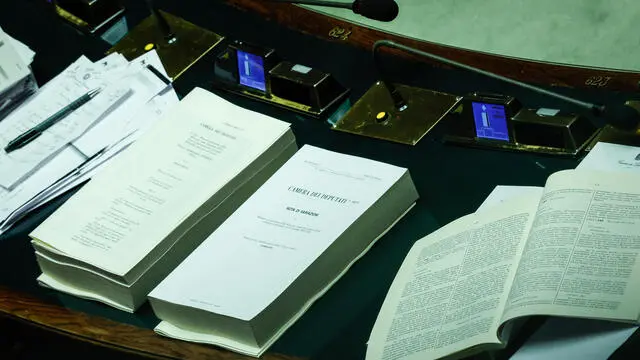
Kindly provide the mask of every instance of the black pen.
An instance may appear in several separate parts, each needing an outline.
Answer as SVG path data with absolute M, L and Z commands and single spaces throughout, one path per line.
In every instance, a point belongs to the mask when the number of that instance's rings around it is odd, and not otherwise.
M 42 134 L 46 130 L 89 101 L 99 93 L 101 89 L 98 88 L 90 91 L 54 114 L 39 124 L 28 130 L 9 142 L 4 149 L 7 153 L 20 148 L 26 145 Z
M 69 177 L 77 174 L 78 173 L 91 162 L 97 158 L 104 154 L 109 147 L 104 147 L 97 152 L 86 159 L 79 165 L 77 167 L 70 171 L 53 184 L 52 185 L 52 186 L 56 184 L 56 183 Z

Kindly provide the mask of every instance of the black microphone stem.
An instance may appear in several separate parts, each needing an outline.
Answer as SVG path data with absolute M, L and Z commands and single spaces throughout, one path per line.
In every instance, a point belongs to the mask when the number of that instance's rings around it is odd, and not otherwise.
M 379 58 L 377 54 L 379 48 L 384 47 L 394 48 L 419 56 L 429 58 L 448 65 L 476 73 L 511 84 L 551 97 L 559 99 L 586 109 L 590 111 L 595 115 L 599 116 L 604 111 L 605 107 L 601 105 L 598 105 L 582 101 L 546 90 L 542 88 L 508 78 L 445 58 L 388 40 L 378 40 L 373 47 L 373 51 L 374 63 L 377 69 L 380 69 Z M 382 81 L 388 88 L 393 96 L 397 91 L 393 85 L 383 79 Z
M 269 0 L 270 2 L 281 3 L 289 3 L 309 5 L 314 5 L 321 6 L 338 8 L 353 9 L 353 4 L 351 3 L 338 2 L 334 1 L 311 0 L 307 1 L 285 0 Z
M 166 19 L 153 4 L 153 0 L 146 0 L 146 2 L 150 12 L 153 14 L 157 21 L 158 26 L 160 29 L 166 41 L 170 43 L 174 42 L 176 39 Z

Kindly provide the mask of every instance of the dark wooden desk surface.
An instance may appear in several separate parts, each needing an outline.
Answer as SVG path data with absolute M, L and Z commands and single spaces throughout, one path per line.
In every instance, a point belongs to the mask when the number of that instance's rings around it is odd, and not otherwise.
M 0 286 L 0 312 L 13 321 L 27 322 L 32 326 L 39 327 L 59 334 L 106 347 L 148 357 L 175 358 L 202 358 L 227 360 L 236 359 L 251 359 L 251 357 L 243 356 L 232 352 L 220 350 L 212 347 L 160 337 L 151 330 L 138 327 L 68 309 L 51 303 L 34 296 Z M 263 359 L 276 360 L 293 360 L 297 357 L 274 354 L 266 354 Z
M 292 359 L 296 357 L 320 359 L 363 359 L 366 341 L 388 288 L 406 253 L 415 240 L 462 215 L 473 212 L 495 185 L 543 185 L 547 176 L 555 171 L 576 166 L 576 160 L 445 146 L 440 140 L 441 130 L 437 129 L 414 147 L 384 142 L 332 131 L 324 123 L 265 105 L 220 93 L 239 105 L 290 122 L 300 145 L 309 144 L 341 152 L 378 160 L 409 168 L 421 198 L 414 210 L 395 227 L 295 324 L 273 346 L 264 359 Z M 26 326 L 104 347 L 105 351 L 115 350 L 147 357 L 179 358 L 242 359 L 246 357 L 212 347 L 163 338 L 154 334 L 152 329 L 158 322 L 147 304 L 134 315 L 38 287 L 35 279 L 39 272 L 27 235 L 72 194 L 67 194 L 34 214 L 0 237 L 0 319 L 10 327 Z M 335 41 L 327 41 L 284 28 L 255 14 L 209 0 L 172 1 L 157 1 L 160 8 L 227 36 L 275 48 L 286 59 L 330 72 L 342 83 L 352 88 L 354 101 L 377 79 L 369 52 Z M 44 0 L 5 0 L 0 5 L 0 26 L 38 52 L 32 68 L 41 85 L 52 78 L 83 53 L 93 60 L 101 58 L 109 46 L 101 40 L 80 34 L 47 11 Z M 389 76 L 400 82 L 457 94 L 481 91 L 511 94 L 517 97 L 527 106 L 545 106 L 565 109 L 564 105 L 506 85 L 454 70 L 438 69 L 401 59 L 385 58 Z M 175 83 L 177 91 L 184 96 L 196 85 L 211 90 L 213 52 L 204 58 Z M 593 90 L 560 89 L 564 94 L 577 95 L 586 100 L 619 101 L 625 94 Z M 126 1 L 129 26 L 134 26 L 148 14 L 143 1 Z M 11 335 L 11 328 L 0 327 L 0 335 Z M 503 355 L 514 349 L 514 344 Z

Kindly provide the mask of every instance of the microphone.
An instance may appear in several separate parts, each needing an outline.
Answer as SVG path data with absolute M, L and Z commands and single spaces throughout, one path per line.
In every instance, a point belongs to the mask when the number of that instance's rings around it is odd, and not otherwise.
M 373 50 L 374 63 L 381 81 L 389 91 L 391 97 L 395 106 L 398 111 L 403 111 L 407 109 L 407 103 L 393 84 L 385 79 L 379 70 L 381 68 L 378 55 L 380 47 L 386 47 L 398 49 L 417 56 L 424 57 L 458 68 L 476 73 L 482 75 L 529 90 L 547 96 L 552 97 L 585 109 L 589 114 L 596 118 L 604 120 L 605 123 L 621 130 L 634 130 L 640 126 L 640 109 L 635 108 L 629 103 L 607 106 L 586 102 L 529 84 L 515 80 L 487 71 L 483 70 L 436 55 L 388 40 L 380 40 L 374 43 Z
M 617 104 L 612 106 L 604 107 L 600 113 L 595 115 L 605 120 L 604 121 L 609 125 L 620 130 L 632 131 L 638 128 L 640 124 L 640 114 L 638 109 L 626 102 L 625 104 Z
M 271 2 L 288 3 L 329 7 L 350 9 L 355 13 L 370 19 L 385 22 L 393 21 L 398 15 L 399 11 L 399 7 L 395 0 L 356 0 L 352 3 L 314 0 L 303 1 L 293 0 L 266 0 Z
M 389 22 L 393 20 L 398 16 L 399 10 L 398 4 L 393 0 L 356 0 L 352 5 L 352 9 L 355 13 L 371 19 L 385 22 Z
M 152 0 L 146 0 L 147 6 L 152 15 L 155 17 L 157 25 L 163 36 L 166 41 L 170 44 L 176 41 L 177 39 L 174 33 L 169 25 L 167 20 L 165 18 L 154 5 Z

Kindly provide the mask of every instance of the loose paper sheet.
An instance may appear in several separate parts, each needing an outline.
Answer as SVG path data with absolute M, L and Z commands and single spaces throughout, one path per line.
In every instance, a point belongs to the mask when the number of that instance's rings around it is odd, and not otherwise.
M 640 173 L 640 147 L 629 146 L 602 142 L 598 142 L 595 146 L 581 162 L 576 169 L 584 169 L 619 172 L 633 172 Z

